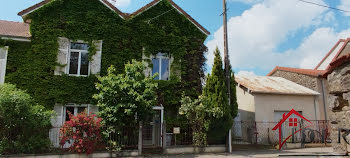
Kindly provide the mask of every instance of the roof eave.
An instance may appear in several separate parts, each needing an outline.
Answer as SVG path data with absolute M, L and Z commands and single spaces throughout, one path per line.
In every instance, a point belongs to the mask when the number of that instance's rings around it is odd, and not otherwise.
M 210 32 L 201 25 L 186 12 L 174 2 L 172 0 L 168 0 L 168 1 L 174 9 L 178 11 L 179 13 L 183 15 L 194 25 L 204 34 L 208 36 L 210 35 Z M 162 0 L 153 0 L 153 1 L 149 3 L 143 7 L 131 14 L 130 13 L 130 17 L 135 17 L 145 12 L 158 4 Z
M 8 39 L 16 41 L 21 41 L 30 42 L 31 40 L 31 38 L 30 37 L 16 36 L 2 35 L 0 35 L 0 38 L 3 39 Z
M 25 18 L 25 16 L 33 12 L 38 9 L 39 9 L 43 6 L 55 0 L 43 0 L 43 1 L 32 6 L 26 9 L 25 9 L 18 13 L 18 15 L 22 17 L 24 20 Z M 126 19 L 129 17 L 124 13 L 122 12 L 109 2 L 106 0 L 99 0 L 100 2 L 113 11 L 119 14 L 120 17 L 124 19 Z
M 317 94 L 303 93 L 290 93 L 276 92 L 271 92 L 257 91 L 251 91 L 251 93 L 262 94 L 269 94 L 284 95 L 290 95 L 305 96 L 316 96 L 320 95 L 319 93 Z

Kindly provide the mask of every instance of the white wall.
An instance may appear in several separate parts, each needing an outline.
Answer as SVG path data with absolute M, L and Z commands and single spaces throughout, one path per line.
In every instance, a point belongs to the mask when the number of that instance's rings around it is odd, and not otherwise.
M 238 108 L 241 118 L 241 120 L 246 121 L 250 120 L 253 121 L 255 120 L 254 115 L 255 111 L 255 107 L 254 96 L 246 91 L 248 90 L 243 87 L 236 86 L 236 92 L 237 98 Z
M 314 96 L 296 95 L 287 95 L 267 94 L 254 94 L 255 98 L 255 120 L 257 121 L 268 122 L 272 122 L 277 120 L 274 120 L 274 112 L 277 111 L 289 111 L 293 109 L 297 111 L 302 111 L 302 115 L 306 118 L 310 120 L 314 120 L 316 119 L 315 115 Z

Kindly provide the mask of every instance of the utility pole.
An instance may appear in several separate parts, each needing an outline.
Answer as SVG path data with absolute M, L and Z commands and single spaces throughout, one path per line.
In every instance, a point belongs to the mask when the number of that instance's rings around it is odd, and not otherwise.
M 227 21 L 227 13 L 226 0 L 223 0 L 223 18 L 224 36 L 224 57 L 225 69 L 226 83 L 227 87 L 228 103 L 229 107 L 231 105 L 230 102 L 231 102 L 230 97 L 231 99 L 230 90 L 230 79 L 231 77 L 229 57 L 228 50 L 228 46 Z M 231 135 L 232 129 L 231 127 L 228 133 L 228 148 L 229 148 L 228 152 L 232 153 L 232 140 Z

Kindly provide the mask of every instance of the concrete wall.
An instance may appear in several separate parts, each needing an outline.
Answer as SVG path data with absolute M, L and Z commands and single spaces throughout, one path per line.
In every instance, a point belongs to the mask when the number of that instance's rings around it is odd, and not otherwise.
M 264 94 L 254 94 L 255 98 L 255 119 L 256 121 L 269 122 L 274 122 L 274 112 L 277 111 L 290 111 L 292 108 L 297 111 L 302 111 L 302 115 L 308 119 L 311 120 L 316 120 L 315 113 L 314 100 L 314 96 L 289 95 Z
M 237 100 L 239 112 L 241 117 L 241 120 L 246 121 L 254 121 L 255 119 L 255 114 L 254 116 L 255 110 L 255 106 L 254 97 L 252 94 L 248 93 L 246 88 L 239 86 L 237 86 L 236 89 Z
M 50 154 L 41 154 L 35 155 L 37 154 L 19 155 L 6 155 L 0 156 L 0 157 L 7 158 L 101 158 L 120 157 L 127 157 L 132 156 L 134 157 L 139 155 L 137 150 L 128 150 L 130 151 L 112 152 L 106 152 L 94 153 L 89 155 L 83 154 L 56 154 L 58 155 Z
M 328 120 L 329 118 L 327 114 L 327 109 L 328 105 L 327 98 L 329 94 L 328 91 L 327 84 L 327 80 L 323 78 L 319 77 L 316 77 L 302 74 L 291 72 L 282 71 L 278 70 L 272 76 L 284 78 L 301 85 L 305 87 L 309 88 L 320 93 L 320 95 L 316 97 L 317 113 L 317 120 Z M 323 89 L 322 87 L 323 84 Z M 326 110 L 326 115 L 325 113 Z
M 164 154 L 185 154 L 202 153 L 222 153 L 226 151 L 227 149 L 225 145 L 212 145 L 214 146 L 199 147 L 187 146 L 169 147 L 164 150 Z

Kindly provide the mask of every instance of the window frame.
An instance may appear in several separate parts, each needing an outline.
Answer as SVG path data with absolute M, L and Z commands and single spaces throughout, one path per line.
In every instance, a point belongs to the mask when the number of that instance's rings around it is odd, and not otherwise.
M 153 58 L 154 59 L 159 59 L 159 65 L 158 76 L 158 80 L 161 80 L 166 81 L 170 80 L 171 70 L 170 72 L 171 68 L 171 57 L 169 53 L 164 53 L 160 52 L 158 53 L 154 56 L 151 58 L 152 62 L 153 65 Z M 169 73 L 168 77 L 169 76 L 167 80 L 163 79 L 162 78 L 162 60 L 165 60 L 163 59 L 167 59 L 169 64 L 168 63 L 169 69 Z M 152 69 L 151 74 L 154 75 L 153 71 L 153 67 L 152 65 Z
M 67 69 L 67 73 L 69 76 L 84 77 L 90 76 L 90 60 L 88 63 L 88 75 L 81 75 L 81 55 L 82 53 L 86 53 L 89 54 L 89 51 L 88 50 L 72 49 L 71 50 L 72 43 L 76 43 L 87 44 L 88 46 L 88 43 L 80 40 L 76 41 L 70 41 L 69 44 L 67 62 L 68 60 Z M 77 74 L 70 74 L 70 66 L 71 54 L 72 50 L 74 52 L 78 52 L 79 54 L 78 59 L 78 63 Z
M 63 111 L 62 115 L 63 123 L 67 121 L 66 119 L 67 115 L 66 116 L 67 111 L 67 107 L 73 107 L 74 109 L 74 111 L 73 116 L 77 116 L 78 114 L 78 108 L 86 108 L 87 110 L 87 115 L 89 115 L 90 107 L 89 105 L 84 105 L 86 104 L 81 105 L 73 104 L 68 104 L 63 106 Z

